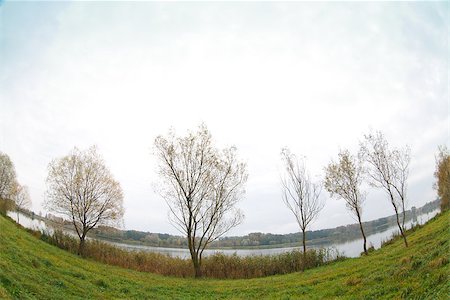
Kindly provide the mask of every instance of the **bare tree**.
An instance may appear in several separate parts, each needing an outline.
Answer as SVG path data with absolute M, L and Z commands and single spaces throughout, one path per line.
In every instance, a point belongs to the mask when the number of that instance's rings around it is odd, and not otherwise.
M 17 183 L 16 178 L 16 174 L 14 165 L 8 155 L 4 153 L 0 152 L 0 199 L 5 199 L 12 200 L 13 195 L 14 193 L 14 189 Z
M 289 210 L 293 213 L 302 232 L 303 251 L 306 256 L 306 231 L 308 227 L 315 219 L 324 206 L 324 202 L 320 201 L 321 188 L 320 184 L 314 183 L 305 168 L 303 161 L 299 162 L 296 156 L 290 152 L 287 148 L 283 148 L 281 153 L 282 159 L 285 164 L 285 173 L 282 178 L 283 200 Z
M 14 190 L 14 194 L 13 199 L 15 203 L 16 207 L 17 217 L 17 222 L 19 222 L 19 211 L 24 209 L 27 208 L 31 207 L 31 200 L 27 186 L 23 186 L 19 184 L 16 184 Z
M 407 188 L 407 181 L 409 174 L 409 166 L 411 158 L 410 155 L 410 149 L 408 145 L 402 149 L 394 149 L 392 152 L 393 161 L 392 161 L 395 172 L 394 173 L 394 180 L 392 184 L 396 192 L 401 206 L 402 214 L 402 228 L 404 232 L 406 230 L 405 225 L 406 216 Z
M 365 200 L 365 194 L 361 190 L 361 185 L 363 182 L 364 169 L 361 160 L 352 156 L 348 150 L 344 150 L 339 152 L 339 160 L 337 163 L 332 161 L 326 168 L 325 183 L 325 187 L 332 197 L 334 196 L 345 200 L 347 208 L 356 215 L 364 241 L 363 244 L 364 253 L 368 255 L 366 243 L 367 242 L 365 233 L 362 224 L 362 207 Z
M 187 237 L 188 245 L 195 272 L 195 277 L 202 277 L 201 264 L 203 252 L 208 245 L 242 222 L 243 214 L 235 206 L 244 192 L 244 185 L 247 179 L 246 165 L 237 161 L 236 148 L 232 147 L 221 151 L 213 147 L 211 137 L 205 125 L 201 125 L 196 133 L 190 133 L 184 137 L 176 137 L 172 131 L 167 137 L 159 136 L 155 139 L 155 153 L 159 160 L 159 172 L 162 182 L 160 191 L 170 210 L 169 219 L 178 230 Z
M 47 195 L 45 203 L 46 208 L 56 213 L 69 217 L 80 240 L 78 254 L 83 255 L 85 239 L 88 232 L 97 225 L 111 225 L 115 224 L 122 219 L 124 211 L 123 208 L 123 194 L 119 183 L 113 177 L 103 160 L 97 152 L 96 147 L 92 147 L 84 152 L 74 148 L 69 155 L 53 160 L 49 165 L 49 171 L 47 179 Z
M 397 224 L 404 241 L 405 246 L 408 246 L 404 225 L 405 219 L 406 192 L 407 190 L 407 179 L 409 174 L 410 152 L 409 146 L 402 149 L 397 149 L 391 150 L 387 141 L 383 134 L 379 131 L 374 134 L 369 134 L 364 136 L 365 140 L 361 144 L 360 154 L 364 157 L 369 166 L 367 174 L 369 175 L 371 185 L 375 187 L 382 188 L 388 195 L 395 212 Z M 402 214 L 402 220 L 400 220 L 400 211 Z

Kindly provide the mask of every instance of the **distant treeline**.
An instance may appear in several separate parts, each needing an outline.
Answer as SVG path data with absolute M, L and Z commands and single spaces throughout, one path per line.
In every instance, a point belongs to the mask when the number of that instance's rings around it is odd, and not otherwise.
M 166 234 L 145 232 L 133 230 L 121 230 L 110 227 L 102 226 L 92 230 L 91 237 L 117 242 L 162 247 L 187 247 L 187 242 L 185 237 Z M 244 236 L 225 237 L 211 244 L 211 248 L 237 248 L 295 246 L 301 245 L 302 233 L 276 234 L 255 232 Z M 309 245 L 319 245 L 344 242 L 360 238 L 360 230 L 358 224 L 350 224 L 352 225 L 341 226 L 331 229 L 325 229 L 307 232 L 307 240 Z M 363 223 L 364 228 L 368 235 L 386 230 L 388 227 L 395 226 L 395 215 Z M 439 199 L 425 204 L 425 205 L 419 208 L 412 207 L 412 209 L 407 211 L 406 217 L 408 221 L 416 216 L 433 211 L 439 208 Z

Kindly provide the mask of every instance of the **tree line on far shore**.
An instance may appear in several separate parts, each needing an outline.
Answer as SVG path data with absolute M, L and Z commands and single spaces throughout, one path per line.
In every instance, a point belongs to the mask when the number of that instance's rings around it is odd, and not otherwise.
M 184 136 L 177 136 L 172 130 L 165 136 L 158 136 L 154 142 L 154 153 L 158 161 L 158 173 L 160 181 L 156 190 L 167 203 L 169 210 L 169 220 L 186 238 L 196 278 L 202 276 L 202 261 L 204 250 L 210 245 L 243 221 L 244 215 L 236 206 L 245 192 L 245 185 L 248 178 L 247 165 L 238 159 L 236 147 L 217 149 L 205 124 L 197 129 Z M 339 152 L 336 160 L 332 160 L 324 169 L 324 181 L 314 181 L 307 170 L 305 160 L 301 159 L 287 148 L 282 148 L 281 155 L 285 168 L 281 178 L 282 200 L 295 217 L 302 233 L 303 252 L 306 256 L 306 232 L 325 204 L 321 192 L 323 187 L 335 198 L 343 200 L 352 215 L 357 219 L 364 242 L 363 246 L 364 254 L 368 253 L 362 214 L 367 192 L 364 188 L 369 185 L 383 190 L 395 213 L 397 226 L 407 248 L 408 242 L 405 231 L 407 184 L 411 157 L 409 147 L 395 148 L 390 146 L 382 132 L 365 134 L 356 155 L 345 149 Z M 124 214 L 122 189 L 119 182 L 115 180 L 95 146 L 83 151 L 75 148 L 66 156 L 52 160 L 48 165 L 47 188 L 45 203 L 46 209 L 71 221 L 79 239 L 78 254 L 83 255 L 86 237 L 89 231 L 101 225 L 114 226 L 120 223 Z M 0 152 L 0 199 L 8 199 L 13 201 L 1 201 L 0 209 L 4 210 L 13 203 L 16 208 L 25 208 L 31 204 L 27 188 L 18 184 L 13 163 L 6 154 Z M 449 185 L 450 157 L 447 148 L 441 146 L 436 161 L 436 187 L 443 211 L 449 207 Z
M 156 247 L 187 248 L 188 244 L 186 238 L 182 235 L 133 230 L 120 229 L 114 227 L 101 225 L 91 230 L 89 235 L 91 238 L 122 243 Z M 245 235 L 237 236 L 224 236 L 210 244 L 209 249 L 219 249 L 230 248 L 232 249 L 286 247 L 294 247 L 302 244 L 302 233 L 300 231 L 285 234 L 281 234 L 258 232 L 253 232 Z M 315 230 L 308 230 L 306 233 L 306 243 L 314 248 L 323 245 L 338 244 L 356 240 L 361 238 L 361 234 L 359 224 L 355 223 L 331 228 Z M 364 230 L 368 236 L 374 234 L 382 232 L 393 226 L 397 226 L 395 214 L 378 219 L 363 222 Z M 427 214 L 434 211 L 439 208 L 440 200 L 436 199 L 427 203 L 421 207 L 412 207 L 406 212 L 407 221 L 417 222 L 417 217 L 423 214 Z M 72 228 L 73 226 L 71 222 L 55 216 L 51 214 L 47 214 L 46 218 L 52 222 L 56 222 L 55 228 Z M 33 217 L 32 212 L 28 214 Z M 370 242 L 368 246 L 370 249 Z

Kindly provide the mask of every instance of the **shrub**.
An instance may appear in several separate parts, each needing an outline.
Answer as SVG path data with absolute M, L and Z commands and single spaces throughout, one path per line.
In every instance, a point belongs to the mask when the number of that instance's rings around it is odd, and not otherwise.
M 15 205 L 13 201 L 12 200 L 4 199 L 0 198 L 0 214 L 4 216 L 7 216 L 7 212 L 15 208 Z

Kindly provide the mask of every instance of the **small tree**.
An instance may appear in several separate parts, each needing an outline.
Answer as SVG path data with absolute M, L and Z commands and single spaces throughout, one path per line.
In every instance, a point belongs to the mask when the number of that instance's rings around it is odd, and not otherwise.
M 306 231 L 308 227 L 317 217 L 324 206 L 324 202 L 320 201 L 320 195 L 321 189 L 320 184 L 314 183 L 305 169 L 304 162 L 299 162 L 295 155 L 285 148 L 286 149 L 282 149 L 281 155 L 285 165 L 285 173 L 282 178 L 283 200 L 289 210 L 293 213 L 302 232 L 303 253 L 306 255 Z
M 16 174 L 14 165 L 8 155 L 4 153 L 0 152 L 0 199 L 4 199 L 4 200 L 8 199 L 12 199 L 17 182 L 16 178 Z
M 325 183 L 325 187 L 332 196 L 345 200 L 347 208 L 355 215 L 359 224 L 362 236 L 364 241 L 363 245 L 364 252 L 367 256 L 366 236 L 362 224 L 362 207 L 365 199 L 365 195 L 361 190 L 361 185 L 363 182 L 364 169 L 361 160 L 354 157 L 350 154 L 348 150 L 344 150 L 339 152 L 339 159 L 337 163 L 332 161 L 326 168 Z
M 201 264 L 203 252 L 208 245 L 242 222 L 243 214 L 234 207 L 244 192 L 244 185 L 247 179 L 246 165 L 237 161 L 236 148 L 232 147 L 220 151 L 212 146 L 211 136 L 206 127 L 202 125 L 196 133 L 190 133 L 184 137 L 177 137 L 171 132 L 167 137 L 159 136 L 155 139 L 155 153 L 159 160 L 159 172 L 162 182 L 160 191 L 169 208 L 169 220 L 179 231 L 187 237 L 188 246 L 195 271 L 195 277 L 202 277 Z
M 91 229 L 98 225 L 111 225 L 116 223 L 121 220 L 124 212 L 123 207 L 123 194 L 120 185 L 113 177 L 103 160 L 97 152 L 96 147 L 92 147 L 84 152 L 74 148 L 70 154 L 61 158 L 53 160 L 49 165 L 49 173 L 47 179 L 47 197 L 45 203 L 46 208 L 58 214 L 64 215 L 70 218 L 77 234 L 80 240 L 78 253 L 82 256 L 86 235 Z
M 404 241 L 405 246 L 408 246 L 404 225 L 405 219 L 405 211 L 407 179 L 409 174 L 410 152 L 409 146 L 402 149 L 397 149 L 391 150 L 385 137 L 380 131 L 373 134 L 364 135 L 365 139 L 361 144 L 360 154 L 369 165 L 368 173 L 370 179 L 370 184 L 375 187 L 382 188 L 388 195 L 395 212 L 397 224 Z M 400 222 L 400 210 L 402 213 L 402 219 Z
M 19 224 L 19 211 L 31 207 L 31 200 L 27 186 L 23 186 L 17 183 L 14 190 L 14 194 L 13 199 L 15 203 L 17 215 L 17 221 Z
M 437 180 L 434 186 L 437 191 L 438 195 L 441 200 L 441 211 L 449 210 L 450 206 L 450 155 L 449 151 L 446 146 L 440 146 L 438 150 L 439 150 L 438 154 L 436 157 L 436 170 L 434 174 Z

